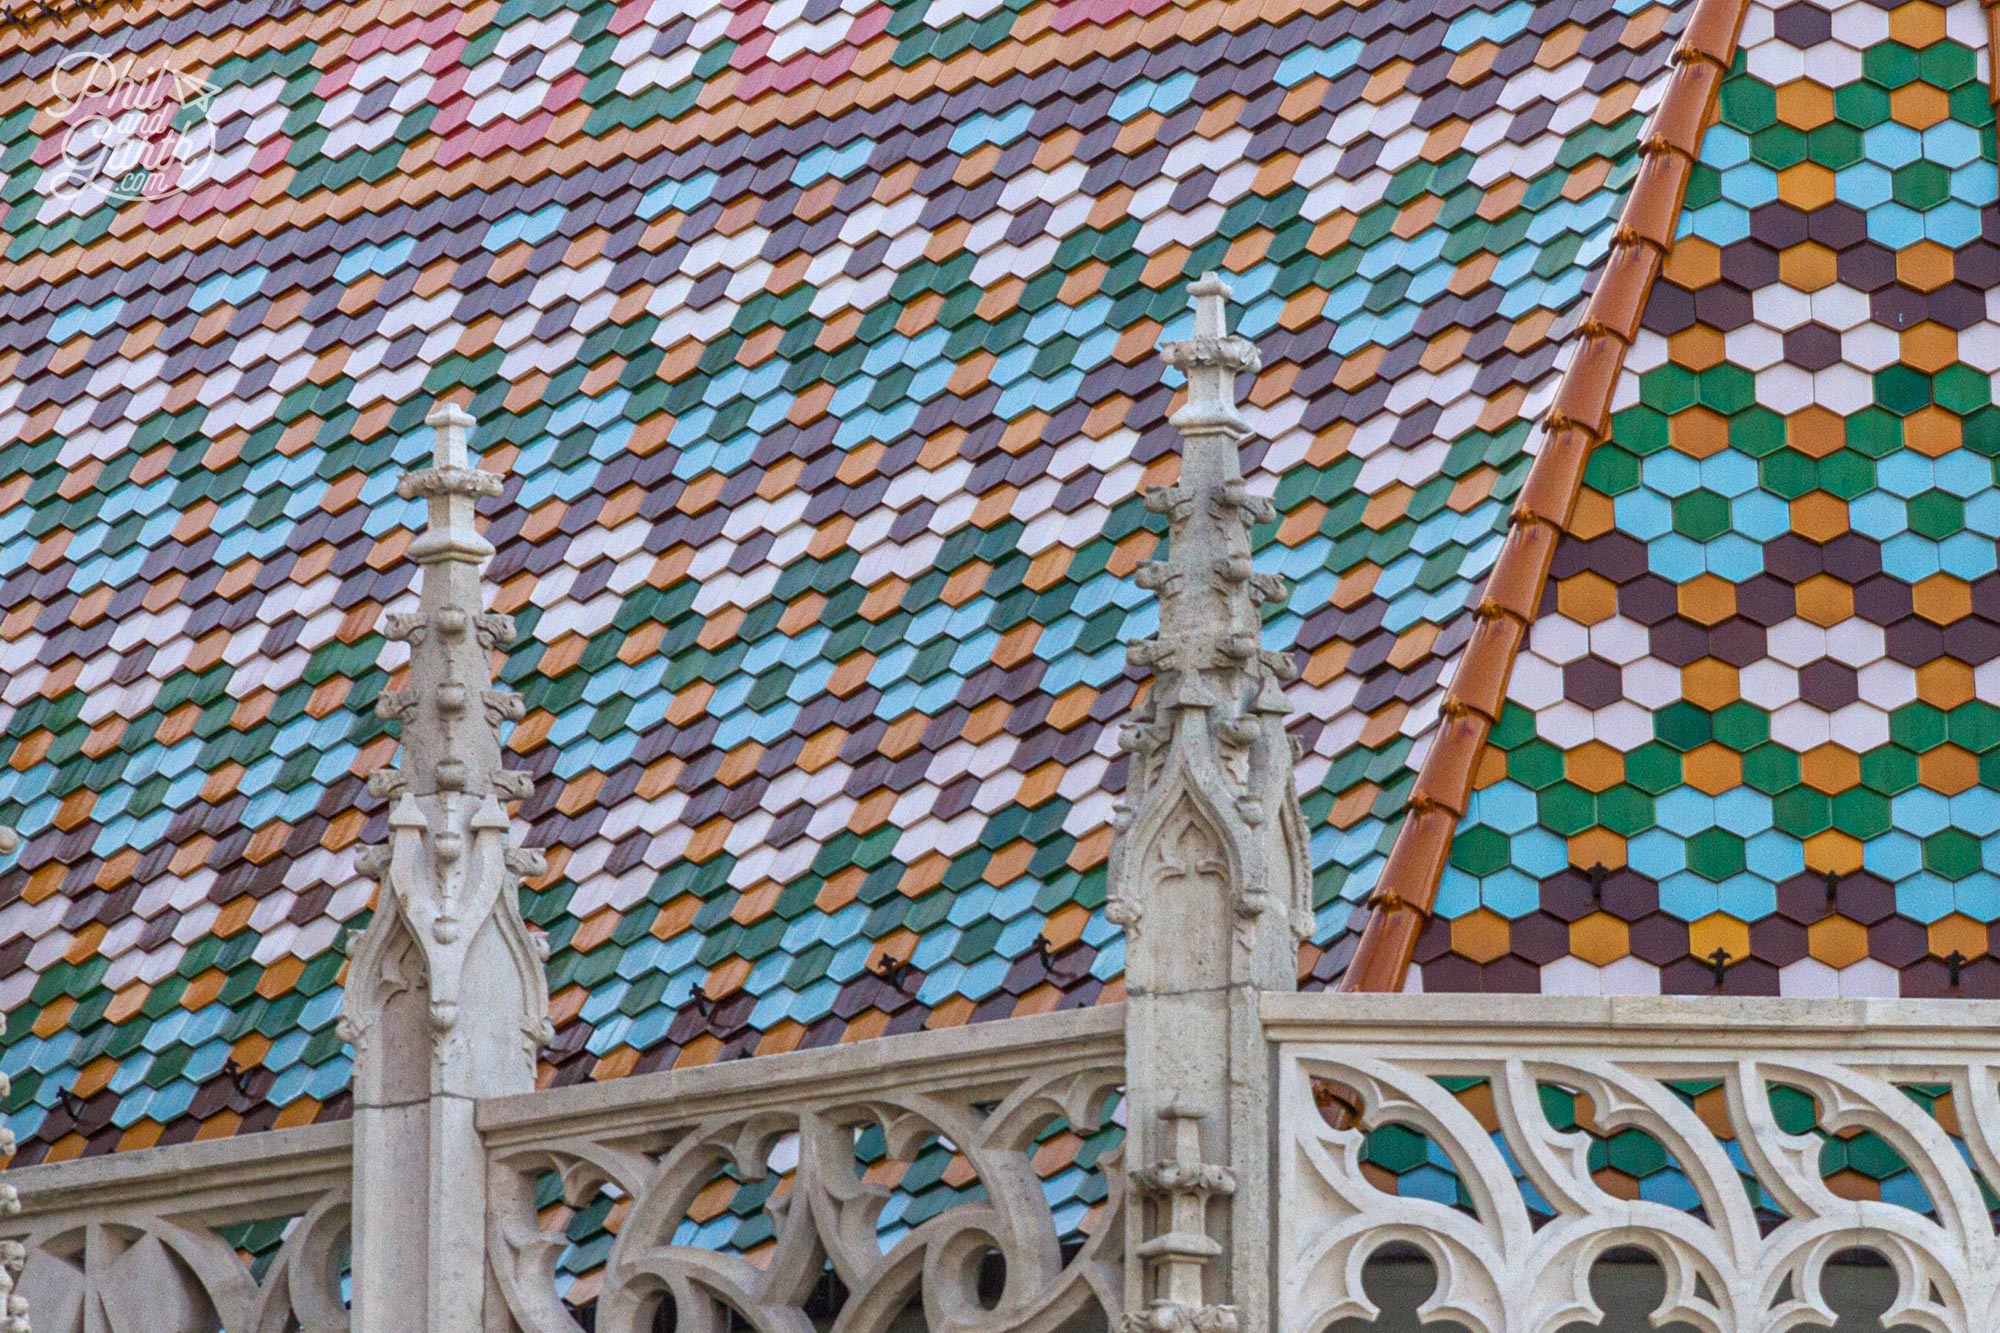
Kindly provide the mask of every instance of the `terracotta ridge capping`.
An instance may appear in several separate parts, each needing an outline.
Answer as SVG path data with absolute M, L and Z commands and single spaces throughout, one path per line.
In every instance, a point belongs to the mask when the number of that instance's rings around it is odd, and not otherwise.
M 2000 0 L 1981 0 L 1985 15 L 1988 42 L 1989 70 L 1988 78 L 1990 102 L 2000 106 L 2000 58 L 2000 24 Z
M 1608 436 L 1612 396 L 1676 227 L 1704 130 L 1715 111 L 1721 82 L 1733 57 L 1749 0 L 1698 0 L 1672 57 L 1668 86 L 1641 139 L 1641 164 L 1577 335 L 1575 351 L 1542 426 L 1547 434 L 1510 515 L 1507 536 L 1474 610 L 1474 626 L 1442 705 L 1437 731 L 1406 803 L 1405 815 L 1375 891 L 1363 934 L 1337 990 L 1392 993 L 1402 989 L 1421 931 L 1429 919 L 1483 748 L 1504 707 L 1510 675 L 1546 588 L 1556 547 L 1578 500 L 1591 450 Z

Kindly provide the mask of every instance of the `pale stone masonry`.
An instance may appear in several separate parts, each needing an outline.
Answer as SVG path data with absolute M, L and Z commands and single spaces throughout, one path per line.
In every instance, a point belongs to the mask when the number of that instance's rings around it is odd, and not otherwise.
M 30 1333 L 26 1299 L 16 1291 L 26 1260 L 25 1247 L 17 1240 L 0 1240 L 0 1333 Z M 0 1181 L 0 1217 L 13 1217 L 22 1211 L 17 1189 L 10 1183 Z M 0 856 L 12 855 L 20 847 L 20 836 L 14 828 L 0 825 Z M 0 1163 L 13 1155 L 17 1141 L 11 1131 L 0 1126 Z M 0 1073 L 0 1099 L 8 1095 L 11 1085 L 7 1077 Z
M 27 1299 L 16 1291 L 25 1265 L 26 1249 L 18 1240 L 0 1240 L 0 1333 L 30 1333 Z M 16 1189 L 10 1184 L 0 1184 L 0 1217 L 19 1215 L 21 1206 Z M 12 1154 L 15 1140 L 11 1132 L 0 1130 L 0 1159 Z M 10 1082 L 0 1074 L 0 1096 L 6 1095 Z
M 382 883 L 374 915 L 355 952 L 347 981 L 342 1033 L 355 1045 L 353 1323 L 356 1333 L 477 1333 L 485 1327 L 486 1162 L 474 1120 L 478 1100 L 534 1089 L 537 1052 L 551 1034 L 542 939 L 526 930 L 517 902 L 521 880 L 542 870 L 542 855 L 513 846 L 505 802 L 530 794 L 530 777 L 502 768 L 501 726 L 522 714 L 519 695 L 493 689 L 492 652 L 514 636 L 510 617 L 485 611 L 480 570 L 495 550 L 475 529 L 476 500 L 500 492 L 500 478 L 472 468 L 466 442 L 472 418 L 442 402 L 425 419 L 435 432 L 434 467 L 404 477 L 398 494 L 428 500 L 428 526 L 408 550 L 423 572 L 419 612 L 389 617 L 387 636 L 410 644 L 407 688 L 381 697 L 377 713 L 401 723 L 400 767 L 371 774 L 370 790 L 391 802 L 389 841 L 362 854 L 361 867 Z
M 1147 494 L 1146 505 L 1169 520 L 1165 557 L 1142 566 L 1137 579 L 1160 596 L 1159 634 L 1129 646 L 1130 661 L 1155 673 L 1150 693 L 1123 733 L 1131 767 L 1110 861 L 1110 912 L 1128 932 L 1128 1160 L 1139 1208 L 1129 1233 L 1126 1304 L 1133 1327 L 1161 1333 L 1261 1328 L 1268 1287 L 1268 1075 L 1258 1010 L 1260 992 L 1295 990 L 1298 946 L 1312 922 L 1305 825 L 1294 787 L 1295 751 L 1283 723 L 1290 708 L 1281 687 L 1293 663 L 1262 646 L 1259 607 L 1285 595 L 1281 580 L 1252 567 L 1250 530 L 1274 517 L 1270 501 L 1247 492 L 1238 451 L 1250 428 L 1237 409 L 1235 379 L 1260 365 L 1255 345 L 1227 331 L 1227 288 L 1213 272 L 1192 286 L 1196 336 L 1163 347 L 1163 359 L 1188 375 L 1187 401 L 1170 419 L 1184 442 L 1179 482 Z

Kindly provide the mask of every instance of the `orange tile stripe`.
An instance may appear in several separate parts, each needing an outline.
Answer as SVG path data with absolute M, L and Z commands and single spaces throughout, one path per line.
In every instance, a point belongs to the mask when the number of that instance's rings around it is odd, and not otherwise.
M 1337 989 L 1349 992 L 1401 991 L 1422 929 L 1429 918 L 1486 742 L 1504 707 L 1510 675 L 1546 588 L 1557 543 L 1577 502 L 1592 449 L 1608 437 L 1612 396 L 1649 296 L 1669 250 L 1703 134 L 1715 113 L 1721 83 L 1735 52 L 1748 0 L 1698 0 L 1674 57 L 1670 82 L 1641 143 L 1642 164 L 1582 324 L 1576 351 L 1545 420 L 1546 437 L 1510 517 L 1507 537 L 1474 614 L 1475 626 L 1443 703 L 1441 722 L 1410 795 L 1359 945 Z M 1986 0 L 1990 20 L 2000 0 Z

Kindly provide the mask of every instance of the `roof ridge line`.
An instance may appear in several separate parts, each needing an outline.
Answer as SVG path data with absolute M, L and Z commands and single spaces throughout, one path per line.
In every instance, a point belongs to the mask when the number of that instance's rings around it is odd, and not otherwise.
M 1698 0 L 1672 57 L 1667 88 L 1640 140 L 1641 162 L 1577 336 L 1580 341 L 1542 424 L 1546 435 L 1509 517 L 1505 542 L 1474 609 L 1474 627 L 1443 700 L 1437 731 L 1406 802 L 1401 824 L 1376 889 L 1366 901 L 1370 916 L 1337 989 L 1348 992 L 1401 991 L 1423 927 L 1428 922 L 1482 753 L 1504 707 L 1511 673 L 1544 595 L 1558 541 L 1572 516 L 1592 450 L 1608 438 L 1612 398 L 1647 302 L 1672 243 L 1693 168 L 1751 0 Z
M 1981 0 L 1986 22 L 1989 63 L 1988 82 L 1989 102 L 2000 107 L 2000 65 L 1996 65 L 1996 57 L 2000 57 L 2000 0 Z

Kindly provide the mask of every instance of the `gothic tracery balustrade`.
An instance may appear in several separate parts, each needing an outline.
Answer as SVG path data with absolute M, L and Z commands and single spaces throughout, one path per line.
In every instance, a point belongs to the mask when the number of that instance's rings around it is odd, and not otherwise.
M 1316 1332 L 1343 1318 L 1375 1318 L 1362 1271 L 1377 1252 L 1419 1250 L 1437 1273 L 1422 1315 L 1458 1321 L 1474 1333 L 1546 1333 L 1603 1318 L 1590 1286 L 1592 1266 L 1609 1254 L 1644 1250 L 1665 1270 L 1667 1294 L 1654 1322 L 1680 1321 L 1711 1333 L 1769 1333 L 1835 1324 L 1823 1285 L 1830 1263 L 1859 1249 L 1888 1264 L 1897 1290 L 1881 1326 L 1970 1333 L 2000 1326 L 2000 1248 L 1995 1225 L 2000 1169 L 2000 1043 L 1985 1005 L 1937 1010 L 1896 1001 L 1782 1002 L 1545 999 L 1499 1011 L 1474 997 L 1348 996 L 1337 1010 L 1318 996 L 1265 997 L 1268 1034 L 1279 1044 L 1279 1328 Z
M 338 1122 L 231 1141 L 210 1141 L 15 1171 L 25 1203 L 18 1216 L 0 1220 L 0 1244 L 19 1244 L 24 1261 L 18 1288 L 28 1329 L 47 1333 L 348 1333 L 345 1274 L 349 1217 L 349 1126 Z
M 1038 1147 L 1055 1129 L 1094 1134 L 1109 1125 L 1124 1076 L 1116 1010 L 1096 1010 L 885 1044 L 901 1056 L 892 1066 L 867 1047 L 838 1048 L 506 1099 L 481 1115 L 493 1165 L 488 1254 L 510 1317 L 521 1333 L 579 1333 L 557 1273 L 574 1240 L 559 1223 L 609 1196 L 617 1227 L 601 1269 L 591 1274 L 595 1333 L 652 1333 L 670 1302 L 677 1333 L 720 1333 L 746 1324 L 762 1333 L 806 1333 L 817 1315 L 845 1333 L 882 1333 L 913 1317 L 935 1333 L 1104 1328 L 1121 1309 L 1123 1182 L 1115 1150 L 1098 1162 L 1106 1189 L 1084 1227 L 1067 1226 L 1051 1207 L 1049 1183 L 1037 1172 Z M 758 1245 L 706 1244 L 695 1217 L 718 1192 L 754 1193 L 766 1225 Z M 960 1185 L 954 1201 L 917 1221 L 888 1211 L 909 1202 L 910 1167 L 942 1148 Z M 560 1206 L 537 1208 L 550 1173 L 560 1180 Z

